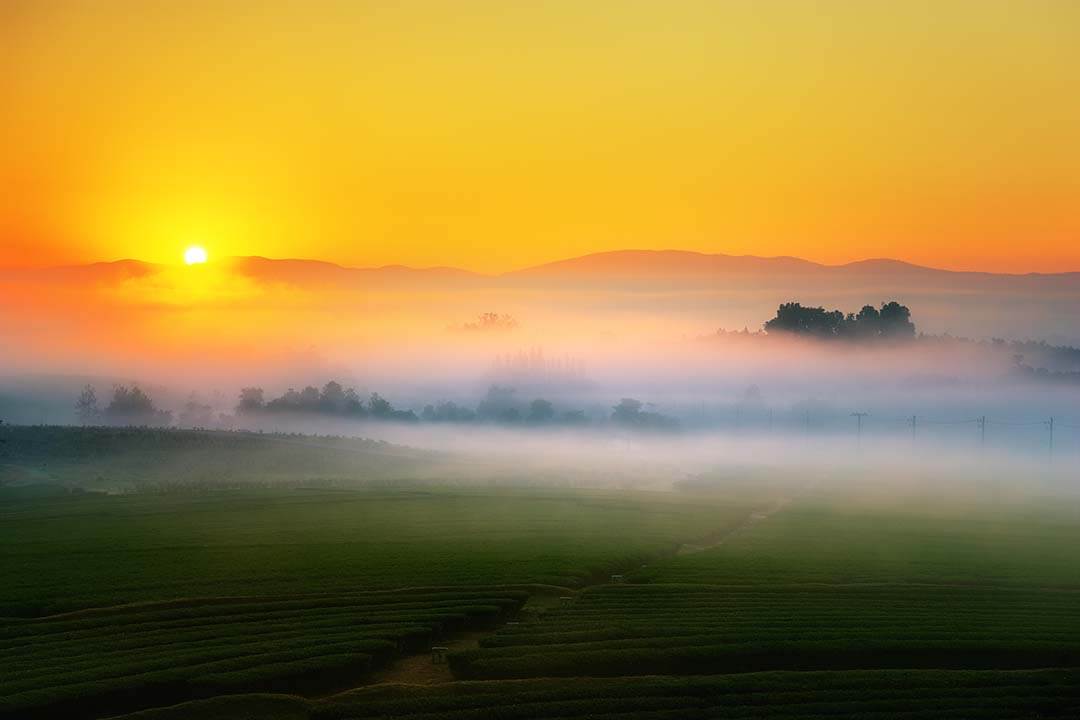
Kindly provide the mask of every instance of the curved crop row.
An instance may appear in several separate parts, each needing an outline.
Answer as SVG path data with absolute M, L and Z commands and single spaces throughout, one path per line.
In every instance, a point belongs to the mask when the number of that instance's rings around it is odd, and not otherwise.
M 460 592 L 405 591 L 312 600 L 273 599 L 240 603 L 210 599 L 201 604 L 113 608 L 106 612 L 10 621 L 1 624 L 0 663 L 6 670 L 0 678 L 0 718 L 83 717 L 227 693 L 262 691 L 303 692 L 340 686 L 407 649 L 414 649 L 449 628 L 487 626 L 524 604 L 525 592 L 464 589 Z

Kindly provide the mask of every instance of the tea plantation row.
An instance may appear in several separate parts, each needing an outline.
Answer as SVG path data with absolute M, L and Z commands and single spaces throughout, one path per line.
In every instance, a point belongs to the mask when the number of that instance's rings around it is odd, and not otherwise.
M 924 498 L 864 498 L 838 497 L 823 492 L 801 496 L 786 507 L 709 550 L 649 564 L 631 575 L 634 582 L 746 584 L 839 583 L 873 583 L 877 582 L 1080 588 L 1080 563 L 1076 562 L 1075 548 L 1080 546 L 1080 504 L 1073 498 L 1055 502 L 1018 498 L 1000 503 L 982 501 L 950 502 Z
M 425 687 L 399 685 L 377 686 L 314 700 L 285 696 L 235 696 L 128 715 L 123 720 L 220 720 L 242 718 L 269 720 L 371 720 L 383 718 L 401 720 L 527 720 L 535 718 L 634 720 L 740 718 L 777 718 L 807 720 L 814 718 L 938 720 L 963 719 L 1076 718 L 1080 712 L 1080 669 L 1008 671 L 904 670 L 829 672 L 778 672 L 689 677 L 581 678 L 464 682 Z
M 194 600 L 97 609 L 33 620 L 7 620 L 0 624 L 0 717 L 57 717 L 94 716 L 109 711 L 169 704 L 190 698 L 259 690 L 302 692 L 335 689 L 360 683 L 364 672 L 403 653 L 424 649 L 445 631 L 488 626 L 522 606 L 529 593 L 518 589 L 426 589 L 270 599 L 246 598 Z
M 0 617 L 44 615 L 84 608 L 191 596 L 269 595 L 442 585 L 466 586 L 529 583 L 575 586 L 634 568 L 689 541 L 739 524 L 753 506 L 670 494 L 588 491 L 471 489 L 385 490 L 280 490 L 265 489 L 173 495 L 79 496 L 0 503 Z
M 572 607 L 551 611 L 543 622 L 509 626 L 482 641 L 479 649 L 454 653 L 449 659 L 456 675 L 465 678 L 509 678 L 580 675 L 689 674 L 786 669 L 821 669 L 915 667 L 986 668 L 1080 666 L 1080 594 L 1074 591 L 896 585 L 838 586 L 769 586 L 613 585 L 584 590 Z

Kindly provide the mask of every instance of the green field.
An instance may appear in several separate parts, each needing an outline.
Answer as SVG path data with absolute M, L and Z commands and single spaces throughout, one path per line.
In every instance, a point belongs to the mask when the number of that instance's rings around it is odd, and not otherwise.
M 63 614 L 32 620 L 5 622 L 0 629 L 0 656 L 8 670 L 0 681 L 0 713 L 43 712 L 68 715 L 112 711 L 127 705 L 168 704 L 195 697 L 262 690 L 325 691 L 359 682 L 365 672 L 403 652 L 421 650 L 447 631 L 488 625 L 523 605 L 528 593 L 495 588 L 459 590 L 440 589 L 281 597 L 241 597 L 133 605 Z
M 425 452 L 360 438 L 244 432 L 218 432 L 169 429 L 0 425 L 0 483 L 10 495 L 19 489 L 28 494 L 55 494 L 56 489 L 73 488 L 110 492 L 189 492 L 197 490 L 256 486 L 323 487 L 362 482 L 369 485 L 459 475 L 450 459 L 437 453 Z
M 1010 590 L 941 586 L 871 585 L 807 585 L 715 586 L 664 584 L 660 585 L 611 585 L 585 590 L 571 608 L 552 611 L 544 621 L 511 627 L 481 641 L 482 648 L 455 654 L 450 660 L 457 676 L 488 679 L 579 675 L 585 667 L 592 676 L 722 673 L 782 669 L 934 668 L 1031 668 L 1080 665 L 1080 603 L 1074 591 Z
M 0 571 L 7 580 L 0 589 L 0 616 L 24 616 L 145 600 L 238 595 L 337 592 L 417 586 L 539 583 L 571 587 L 638 567 L 649 558 L 671 552 L 681 543 L 736 525 L 750 508 L 742 504 L 653 493 L 574 492 L 535 490 L 285 490 L 263 489 L 184 494 L 78 495 L 0 504 Z
M 125 716 L 125 720 L 225 720 L 263 718 L 270 720 L 332 720 L 388 718 L 424 720 L 523 720 L 535 718 L 621 718 L 641 720 L 736 718 L 787 718 L 805 720 L 828 718 L 870 719 L 901 718 L 925 720 L 987 718 L 1075 718 L 1080 710 L 1080 670 L 1059 669 L 1028 671 L 942 671 L 914 670 L 781 673 L 777 672 L 683 677 L 533 679 L 510 681 L 462 682 L 426 687 L 394 685 L 368 688 L 317 700 L 281 695 L 242 696 L 216 699 Z
M 753 527 L 751 532 L 737 533 L 717 548 L 652 565 L 634 576 L 637 582 L 720 583 L 858 583 L 891 582 L 944 584 L 1050 586 L 1080 589 L 1080 568 L 1074 549 L 1080 545 L 1080 504 L 1071 499 L 1060 503 L 1018 500 L 1005 503 L 934 501 L 923 498 L 892 502 L 870 499 L 856 499 L 824 494 L 806 495 Z
M 116 436 L 48 429 L 40 448 L 22 454 L 4 450 L 9 476 L 25 478 L 58 439 L 73 449 L 63 463 L 64 484 L 6 483 L 0 493 L 0 718 L 98 718 L 125 714 L 146 720 L 190 718 L 401 718 L 434 719 L 593 718 L 976 718 L 1077 717 L 1080 711 L 1080 504 L 1066 498 L 995 503 L 976 498 L 843 491 L 772 477 L 757 491 L 750 481 L 680 492 L 497 486 L 363 482 L 364 442 L 350 449 L 358 482 L 316 486 L 283 459 L 275 466 L 282 482 L 208 485 L 167 478 L 172 458 L 191 458 L 192 445 L 239 468 L 259 468 L 266 439 L 238 434 L 124 431 Z M 114 452 L 129 473 L 134 456 L 157 465 L 154 483 L 120 494 L 71 491 L 79 463 L 105 467 Z M 433 645 L 448 647 L 447 663 L 435 665 L 428 655 Z M 390 451 L 413 466 L 426 461 L 404 449 Z M 375 462 L 371 475 L 385 480 L 385 467 Z

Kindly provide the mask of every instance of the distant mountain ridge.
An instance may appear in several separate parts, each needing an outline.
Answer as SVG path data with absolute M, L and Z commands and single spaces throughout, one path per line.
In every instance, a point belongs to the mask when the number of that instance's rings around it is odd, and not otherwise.
M 921 331 L 985 338 L 1046 339 L 1060 345 L 1080 345 L 1080 272 L 1011 274 L 943 270 L 881 257 L 831 266 L 793 257 L 739 256 L 672 250 L 623 250 L 586 255 L 497 274 L 486 274 L 450 267 L 415 268 L 398 265 L 357 269 L 319 260 L 253 257 L 213 258 L 205 268 L 150 264 L 132 260 L 33 270 L 0 270 L 0 302 L 10 307 L 50 305 L 67 322 L 74 322 L 91 297 L 104 297 L 109 302 L 154 303 L 159 292 L 157 274 L 181 285 L 184 274 L 225 269 L 215 282 L 223 290 L 234 280 L 267 288 L 278 303 L 289 295 L 273 295 L 274 286 L 300 289 L 307 307 L 322 307 L 324 313 L 347 313 L 357 323 L 373 321 L 373 308 L 399 313 L 412 312 L 456 326 L 485 312 L 508 313 L 534 326 L 538 318 L 564 314 L 568 325 L 595 321 L 601 329 L 635 316 L 650 322 L 703 328 L 759 326 L 785 302 L 855 311 L 863 306 L 895 300 L 911 307 Z M 381 293 L 378 303 L 367 302 Z M 34 315 L 25 318 L 28 329 Z
M 627 249 L 591 253 L 499 273 L 482 273 L 449 266 L 415 267 L 400 264 L 366 267 L 347 266 L 328 261 L 299 258 L 269 258 L 262 256 L 232 256 L 213 261 L 254 276 L 324 278 L 328 276 L 371 275 L 379 274 L 398 277 L 497 278 L 612 276 L 695 276 L 736 273 L 902 273 L 909 274 L 1014 278 L 1080 278 L 1080 271 L 1011 273 L 941 269 L 890 258 L 871 258 L 839 264 L 820 263 L 792 256 L 734 255 L 681 250 L 653 250 Z M 98 275 L 113 277 L 144 275 L 170 266 L 131 259 L 28 269 L 0 269 L 0 277 L 18 274 L 64 274 L 72 276 Z
M 832 265 L 790 256 L 733 255 L 677 250 L 619 250 L 589 254 L 529 267 L 503 274 L 502 276 L 621 271 L 631 271 L 649 274 L 658 274 L 675 270 L 686 273 L 699 274 L 712 272 L 783 271 L 827 272 L 840 273 L 855 271 L 929 274 L 993 276 L 1014 278 L 1023 277 L 1080 277 L 1080 271 L 1057 273 L 997 273 L 986 271 L 961 271 L 935 268 L 890 258 L 873 258 Z

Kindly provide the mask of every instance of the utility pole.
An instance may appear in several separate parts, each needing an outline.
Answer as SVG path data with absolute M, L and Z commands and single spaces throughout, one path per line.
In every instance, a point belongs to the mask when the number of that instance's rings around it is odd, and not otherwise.
M 768 429 L 771 434 L 773 427 L 773 410 L 771 407 L 768 412 Z
M 805 429 L 808 434 L 810 430 L 810 413 L 808 409 L 805 413 Z
M 980 435 L 980 448 L 985 448 L 986 426 L 986 416 L 984 415 L 979 417 L 977 421 L 979 429 Z
M 866 412 L 852 412 L 850 416 L 856 417 L 857 421 L 857 446 L 861 451 L 861 440 L 863 419 L 869 414 Z
M 1049 453 L 1049 457 L 1052 461 L 1054 452 L 1054 417 L 1050 417 L 1046 424 L 1047 424 L 1049 431 L 1049 443 L 1048 447 Z
M 909 420 L 911 426 L 912 438 L 913 443 L 916 439 L 917 427 L 917 416 L 913 415 Z

